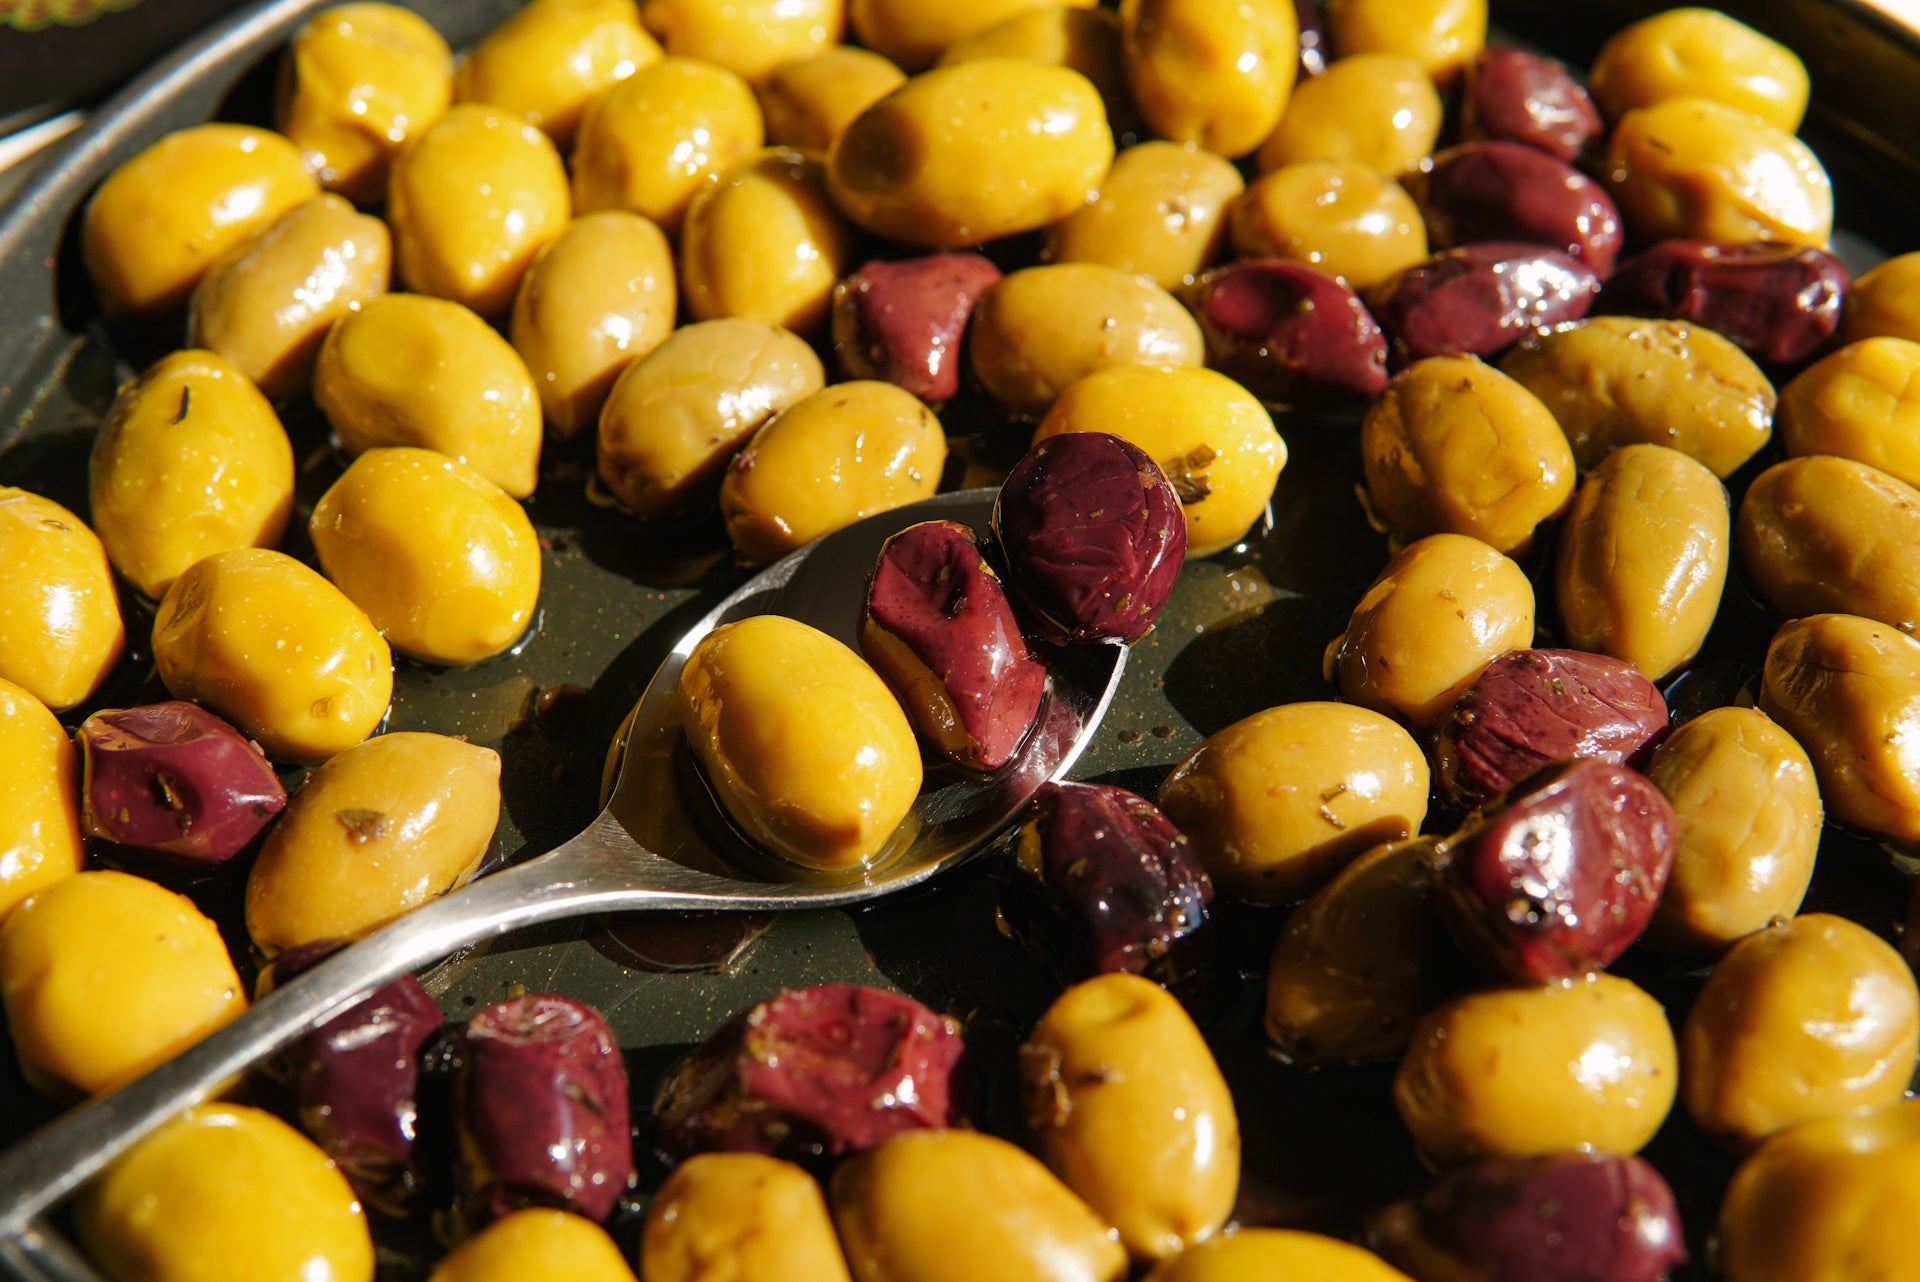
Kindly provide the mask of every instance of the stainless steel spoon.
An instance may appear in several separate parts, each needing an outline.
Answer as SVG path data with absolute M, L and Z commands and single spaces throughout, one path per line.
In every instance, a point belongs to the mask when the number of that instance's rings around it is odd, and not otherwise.
M 686 780 L 676 694 L 680 670 L 695 644 L 715 626 L 751 615 L 775 612 L 801 619 L 855 646 L 867 573 L 886 537 L 920 520 L 953 519 L 985 531 L 995 491 L 979 489 L 944 495 L 867 519 L 800 550 L 755 576 L 689 630 L 656 672 L 634 712 L 617 781 L 602 812 L 580 835 L 544 855 L 491 874 L 398 920 L 278 989 L 231 1023 L 132 1083 L 70 1110 L 0 1156 L 0 1234 L 14 1235 L 139 1138 L 312 1027 L 351 1006 L 385 982 L 482 939 L 535 923 L 584 914 L 638 910 L 772 910 L 854 904 L 916 884 L 979 851 L 1011 822 L 1038 786 L 1070 769 L 1108 708 L 1124 671 L 1127 650 L 1115 644 L 1050 654 L 1051 693 L 1039 726 L 1017 760 L 990 780 L 930 777 L 893 847 L 867 868 L 844 877 L 768 876 L 769 867 L 689 817 Z

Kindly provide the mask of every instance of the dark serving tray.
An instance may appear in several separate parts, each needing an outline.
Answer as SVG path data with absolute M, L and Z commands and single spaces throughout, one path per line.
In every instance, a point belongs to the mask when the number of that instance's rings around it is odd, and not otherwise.
M 427 980 L 453 1018 L 516 987 L 559 990 L 599 1005 L 626 1046 L 639 1117 L 664 1066 L 741 1008 L 784 987 L 841 979 L 898 987 L 961 1019 L 983 1080 L 983 1125 L 1017 1136 L 1014 1047 L 1059 989 L 998 926 L 991 855 L 921 891 L 862 910 L 786 914 L 718 967 L 676 968 L 727 954 L 746 934 L 734 922 L 596 919 L 517 935 L 433 968 Z M 596 814 L 603 760 L 620 722 L 673 640 L 742 578 L 715 523 L 641 524 L 590 499 L 591 445 L 550 446 L 530 512 L 549 549 L 538 626 L 517 652 L 461 670 L 400 665 L 389 728 L 457 733 L 501 749 L 505 761 L 498 859 L 545 851 L 578 831 Z M 98 315 L 79 265 L 75 212 L 109 170 L 169 131 L 215 117 L 267 123 L 274 63 L 286 36 L 327 0 L 273 0 L 239 14 L 161 62 L 109 103 L 0 212 L 0 480 L 32 488 L 85 513 L 87 451 L 119 381 L 180 342 L 178 325 L 108 325 Z M 1137 647 L 1120 698 L 1074 774 L 1147 792 L 1208 733 L 1274 703 L 1331 697 L 1320 655 L 1387 554 L 1357 504 L 1354 416 L 1280 417 L 1292 454 L 1273 501 L 1274 521 L 1242 547 L 1187 567 L 1158 629 Z M 1351 1233 L 1370 1210 L 1414 1185 L 1423 1172 L 1387 1097 L 1391 1068 L 1303 1073 L 1268 1056 L 1259 1031 L 1262 979 L 1281 912 L 1229 905 L 1223 912 L 1228 982 L 1202 1022 L 1234 1090 L 1246 1146 L 1239 1220 Z M 1814 77 L 1814 111 L 1804 132 L 1833 172 L 1845 231 L 1835 245 L 1856 269 L 1920 241 L 1920 36 L 1858 0 L 1731 0 L 1721 6 L 1798 49 Z M 1809 906 L 1847 913 L 1889 937 L 1906 899 L 1906 877 L 1882 851 L 1829 830 Z M 1583 67 L 1609 31 L 1661 6 L 1641 0 L 1494 1 L 1499 27 Z M 1671 694 L 1680 716 L 1731 700 L 1756 669 L 1771 624 L 1733 582 L 1704 657 Z M 1705 1241 L 1731 1162 L 1676 1114 L 1647 1152 L 1678 1190 L 1696 1262 L 1680 1277 L 1704 1278 Z M 339 471 L 319 415 L 304 401 L 282 408 L 301 468 L 289 550 L 304 555 L 304 516 Z M 1025 433 L 962 401 L 943 414 L 962 455 L 1017 457 Z M 513 0 L 405 0 L 461 48 L 517 7 Z M 20 1081 L 10 1046 L 0 1044 L 0 1147 L 14 1142 L 54 1112 Z M 152 606 L 124 598 L 134 653 L 95 705 L 123 704 L 158 692 L 144 642 Z M 422 1223 L 380 1228 L 382 1279 L 419 1278 L 438 1250 Z M 252 967 L 238 909 L 244 869 L 192 889 L 226 932 L 246 978 Z M 1619 967 L 1680 1013 L 1701 979 L 1631 952 Z M 86 1279 L 0 1248 L 0 1271 L 31 1279 Z M 660 1176 L 643 1165 L 642 1190 L 612 1225 L 630 1246 L 646 1191 Z

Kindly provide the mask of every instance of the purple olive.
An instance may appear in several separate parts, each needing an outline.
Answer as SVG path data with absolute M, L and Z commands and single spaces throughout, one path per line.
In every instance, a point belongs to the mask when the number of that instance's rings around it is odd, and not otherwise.
M 1560 251 L 1517 242 L 1493 242 L 1450 249 L 1411 266 L 1377 287 L 1368 297 L 1369 306 L 1390 339 L 1392 357 L 1400 366 L 1433 355 L 1466 354 L 1490 359 L 1527 335 L 1584 317 L 1598 291 L 1600 279 L 1591 267 Z
M 1206 345 L 1209 365 L 1237 381 L 1269 406 L 1306 407 L 1373 398 L 1387 383 L 1387 350 L 1381 330 L 1357 295 L 1342 282 L 1301 263 L 1273 258 L 1244 260 L 1206 272 L 1182 296 L 1199 321 Z
M 423 1189 L 413 1150 L 417 1124 L 421 1051 L 445 1023 L 441 1010 L 414 975 L 404 975 L 293 1043 L 284 1054 L 289 1084 L 302 1127 L 351 1181 L 364 1200 L 394 1215 L 412 1210 Z M 282 985 L 343 947 L 345 941 L 331 940 L 304 945 L 277 955 L 264 980 L 266 988 Z
M 1032 653 L 1000 581 L 987 564 L 971 529 L 953 521 L 917 523 L 887 540 L 869 578 L 860 639 L 863 652 L 898 697 L 918 733 L 952 761 L 968 769 L 993 772 L 1013 758 L 1036 720 L 1047 688 L 1047 672 Z
M 1824 345 L 1837 329 L 1850 276 L 1836 256 L 1817 248 L 1761 243 L 1718 245 L 1700 241 L 1663 241 L 1621 263 L 1600 294 L 1599 309 L 1612 313 L 1686 320 L 1719 332 L 1764 365 L 1796 365 Z
M 1617 209 L 1601 184 L 1566 162 L 1524 143 L 1504 141 L 1467 142 L 1434 155 L 1426 171 L 1408 176 L 1404 183 L 1421 208 L 1432 247 L 1441 250 L 1483 242 L 1522 242 L 1559 250 L 1586 264 L 1602 279 L 1612 271 L 1625 237 Z
M 1656 1168 L 1638 1157 L 1594 1152 L 1486 1160 L 1450 1173 L 1422 1195 L 1394 1205 L 1373 1225 L 1365 1244 L 1421 1282 L 1447 1282 L 1470 1276 L 1478 1282 L 1660 1282 L 1688 1259 L 1675 1196 Z
M 1435 782 L 1442 794 L 1461 811 L 1477 807 L 1550 762 L 1573 758 L 1593 758 L 1612 763 L 1642 764 L 1668 728 L 1668 710 L 1658 690 L 1629 663 L 1605 656 L 1572 650 L 1523 649 L 1498 656 L 1435 727 L 1433 750 Z
M 1463 138 L 1501 140 L 1530 145 L 1572 165 L 1593 157 L 1604 137 L 1604 122 L 1586 90 L 1560 62 L 1513 46 L 1494 44 L 1483 49 L 1468 68 L 1461 107 Z
M 1300 58 L 1299 75 L 1304 77 L 1324 74 L 1331 58 L 1330 42 L 1326 33 L 1324 16 L 1319 0 L 1294 0 L 1299 36 Z
M 677 1157 L 701 1151 L 754 1151 L 807 1160 L 860 1152 L 902 1132 L 964 1125 L 966 1108 L 956 1099 L 955 1072 L 965 1050 L 958 1024 L 901 994 L 849 984 L 832 984 L 784 992 L 733 1019 L 666 1075 L 654 1102 L 657 1142 Z
M 1670 803 L 1650 780 L 1624 765 L 1588 759 L 1557 763 L 1530 775 L 1468 821 L 1437 848 L 1439 914 L 1462 951 L 1485 969 L 1520 983 L 1545 983 L 1589 973 L 1610 964 L 1646 930 L 1671 870 L 1680 824 Z
M 529 1206 L 557 1207 L 603 1221 L 635 1177 L 625 1062 L 611 1029 L 593 1007 L 557 994 L 529 994 L 483 1006 L 470 1017 L 463 1034 L 464 1061 L 456 1090 L 463 1212 L 470 1224 L 480 1224 Z
M 975 302 L 986 289 L 1001 278 L 1001 271 L 985 257 L 971 253 L 943 253 L 895 262 L 873 261 L 864 265 L 836 286 L 832 311 L 832 339 L 838 363 L 848 379 L 882 379 L 897 384 L 930 405 L 939 405 L 954 396 L 959 388 L 961 340 Z
M 286 804 L 286 793 L 262 751 L 226 721 L 190 702 L 172 701 L 139 707 L 97 712 L 83 723 L 78 736 L 84 753 L 84 823 L 88 833 L 132 850 L 162 855 L 161 865 L 210 871 L 241 851 Z
M 1130 643 L 1145 635 L 1170 594 L 1184 560 L 1188 537 L 1179 497 L 1156 463 L 1136 446 L 1116 436 L 1095 432 L 1068 432 L 1040 442 L 1017 463 L 1000 490 L 991 518 L 1014 597 L 1029 610 L 1048 640 L 1072 645 L 1118 639 Z

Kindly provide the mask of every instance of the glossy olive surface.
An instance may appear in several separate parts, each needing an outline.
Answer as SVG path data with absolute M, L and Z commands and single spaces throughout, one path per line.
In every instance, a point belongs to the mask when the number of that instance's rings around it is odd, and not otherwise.
M 638 1258 L 649 1282 L 701 1282 L 723 1268 L 734 1282 L 776 1282 L 797 1276 L 820 1282 L 848 1282 L 849 1276 L 820 1187 L 804 1169 L 772 1157 L 748 1153 L 698 1154 L 677 1167 L 651 1204 Z
M 503 1217 L 464 1242 L 435 1267 L 428 1282 L 515 1282 L 537 1271 L 562 1271 L 577 1282 L 634 1282 L 634 1272 L 619 1247 L 605 1230 L 579 1215 L 559 1210 L 528 1208 Z
M 1629 315 L 1666 317 L 1695 323 L 1727 337 L 1765 366 L 1792 366 L 1818 353 L 1841 323 L 1842 299 L 1849 294 L 1847 268 L 1832 253 L 1820 248 L 1752 242 L 1720 245 L 1698 240 L 1664 240 L 1621 262 L 1602 290 L 1601 310 Z
M 638 9 L 633 0 L 532 0 L 473 47 L 460 62 L 453 86 L 457 101 L 484 103 L 514 112 L 550 136 L 559 147 L 570 145 L 589 102 L 600 92 L 662 58 L 661 46 L 642 28 Z
M 1914 382 L 1920 371 L 1920 341 L 1893 335 L 1877 335 L 1852 342 L 1809 366 L 1781 389 L 1777 422 L 1782 445 L 1789 456 L 1829 454 L 1872 465 L 1909 485 L 1920 485 L 1920 449 L 1915 446 L 1915 433 L 1920 424 L 1920 386 Z
M 0 679 L 0 922 L 23 899 L 42 887 L 81 870 L 84 856 L 78 799 L 78 755 L 66 733 L 45 705 L 16 684 Z
M 15 684 L 57 712 L 79 705 L 101 687 L 126 650 L 126 632 L 107 554 L 100 540 L 74 512 L 38 494 L 0 485 L 0 678 Z
M 1825 612 L 1859 615 L 1883 621 L 1910 635 L 1920 624 L 1920 490 L 1865 463 L 1829 455 L 1807 455 L 1777 464 L 1754 479 L 1741 503 L 1735 534 L 1742 568 L 1757 594 L 1782 618 L 1798 618 Z
M 1384 388 L 1387 378 L 1387 348 L 1380 328 L 1356 293 L 1333 276 L 1285 258 L 1244 259 L 1204 273 L 1181 295 L 1200 323 L 1210 366 L 1240 383 L 1269 406 L 1307 408 L 1373 398 Z

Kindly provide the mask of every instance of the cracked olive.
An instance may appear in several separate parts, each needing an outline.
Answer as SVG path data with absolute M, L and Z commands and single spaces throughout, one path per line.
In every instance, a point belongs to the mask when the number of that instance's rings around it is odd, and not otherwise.
M 1920 626 L 1920 489 L 1864 463 L 1828 455 L 1809 455 L 1778 463 L 1753 480 L 1740 506 L 1736 534 L 1742 566 L 1756 592 L 1776 614 L 1789 619 L 1832 611 L 1880 620 L 1911 636 Z
M 816 155 L 779 147 L 762 150 L 734 164 L 695 194 L 687 207 L 680 233 L 681 284 L 691 315 L 701 320 L 731 317 L 761 319 L 803 334 L 823 328 L 835 283 L 848 270 L 855 234 L 827 197 L 824 162 Z
M 1307 265 L 1282 258 L 1243 259 L 1205 273 L 1181 295 L 1200 323 L 1209 365 L 1240 383 L 1269 406 L 1307 408 L 1345 401 L 1373 399 L 1387 384 L 1387 353 L 1384 335 L 1361 300 L 1346 284 Z
M 1472 355 L 1491 359 L 1528 335 L 1551 332 L 1586 315 L 1598 291 L 1599 279 L 1591 267 L 1560 251 L 1522 242 L 1501 241 L 1472 244 L 1445 250 L 1404 269 L 1369 292 L 1367 301 L 1388 337 L 1396 365 L 1439 355 Z
M 1295 10 L 1288 0 L 1122 0 L 1120 7 L 1125 75 L 1140 113 L 1156 134 L 1178 142 L 1194 142 L 1232 160 L 1256 150 L 1280 121 L 1297 76 L 1299 35 Z
M 0 679 L 0 923 L 27 895 L 81 870 L 84 853 L 80 823 L 78 759 L 72 741 L 46 706 L 16 684 Z
M 905 82 L 905 72 L 880 54 L 852 46 L 839 45 L 776 65 L 757 90 L 763 112 L 766 142 L 771 145 L 793 147 L 824 154 L 859 114 Z
M 483 103 L 516 113 L 547 134 L 559 148 L 569 147 L 588 104 L 602 91 L 664 57 L 661 47 L 642 27 L 635 0 L 529 0 L 483 37 L 462 59 L 454 81 L 454 96 L 460 102 Z
M 1189 283 L 1218 256 L 1225 239 L 1227 212 L 1244 189 L 1245 182 L 1231 162 L 1193 145 L 1153 140 L 1120 152 L 1096 199 L 1051 228 L 1045 257 L 1050 261 L 1098 263 L 1147 277 L 1162 289 L 1172 290 Z
M 757 1153 L 703 1153 L 678 1165 L 651 1202 L 641 1240 L 638 1260 L 649 1282 L 707 1282 L 718 1273 L 734 1282 L 778 1282 L 801 1277 L 811 1282 L 851 1282 L 822 1192 L 812 1176 L 794 1164 Z
M 1781 389 L 1777 419 L 1780 440 L 1788 456 L 1832 454 L 1868 464 L 1912 486 L 1920 486 L 1920 342 L 1892 336 L 1863 339 L 1828 355 L 1799 374 Z
M 978 297 L 1003 277 L 999 269 L 983 255 L 954 251 L 901 260 L 868 262 L 835 286 L 831 326 L 835 358 L 841 372 L 850 379 L 876 378 L 897 384 L 937 409 L 959 391 L 961 340 Z
M 571 1282 L 634 1282 L 634 1274 L 618 1245 L 602 1227 L 581 1216 L 557 1209 L 527 1208 L 498 1219 L 460 1245 L 437 1264 L 427 1282 L 520 1282 L 535 1276 L 563 1276 Z
M 1620 263 L 1602 289 L 1602 310 L 1633 315 L 1670 317 L 1706 327 L 1729 339 L 1762 364 L 1776 367 L 1796 365 L 1826 345 L 1840 323 L 1849 278 L 1844 263 L 1824 249 L 1757 242 L 1726 245 L 1668 239 Z
M 1357 161 L 1300 161 L 1269 172 L 1250 184 L 1228 216 L 1232 246 L 1241 257 L 1280 257 L 1302 262 L 1340 279 L 1357 291 L 1367 290 L 1426 258 L 1428 249 L 1424 223 L 1414 200 L 1396 181 Z
M 1791 50 L 1721 11 L 1699 8 L 1672 8 L 1618 30 L 1601 49 L 1589 70 L 1590 93 L 1609 117 L 1617 119 L 1632 110 L 1684 96 L 1704 97 L 1757 116 L 1789 134 L 1799 129 L 1809 98 L 1809 80 L 1806 68 Z
M 0 485 L 0 678 L 19 686 L 56 713 L 84 702 L 99 688 L 125 652 L 125 629 L 108 559 L 100 539 L 77 516 L 55 502 L 21 489 Z
M 1299 161 L 1317 160 L 1358 162 L 1395 178 L 1429 156 L 1439 135 L 1443 113 L 1439 94 L 1422 64 L 1410 58 L 1385 53 L 1363 53 L 1334 60 L 1323 74 L 1304 80 L 1295 87 L 1279 124 L 1258 150 L 1258 165 L 1265 172 Z

